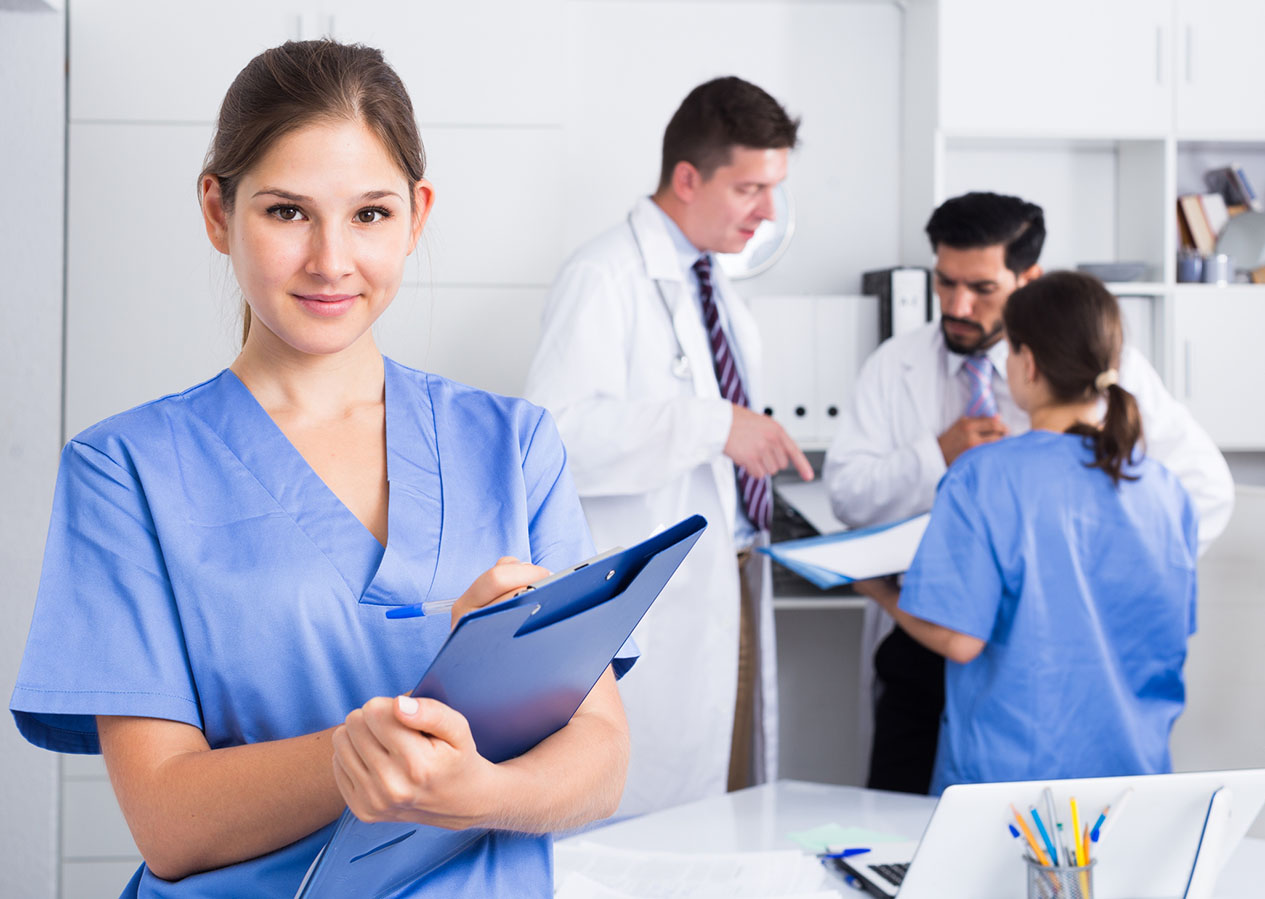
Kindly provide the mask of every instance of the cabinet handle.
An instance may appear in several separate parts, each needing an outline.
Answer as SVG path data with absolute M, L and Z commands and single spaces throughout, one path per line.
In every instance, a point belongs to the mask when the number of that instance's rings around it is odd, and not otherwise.
M 1185 80 L 1187 84 L 1193 84 L 1194 30 L 1193 26 L 1189 24 L 1185 26 Z
M 1192 398 L 1193 354 L 1193 346 L 1191 340 L 1184 340 L 1184 398 L 1188 400 Z
M 1165 45 L 1164 32 L 1164 27 L 1161 25 L 1156 25 L 1156 39 L 1155 56 L 1156 70 L 1155 72 L 1157 85 L 1163 86 L 1165 82 L 1164 49 Z

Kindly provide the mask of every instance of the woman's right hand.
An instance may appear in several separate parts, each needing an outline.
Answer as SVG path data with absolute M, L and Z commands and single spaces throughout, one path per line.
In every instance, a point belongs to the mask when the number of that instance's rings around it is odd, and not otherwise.
M 540 566 L 520 561 L 513 557 L 501 557 L 494 566 L 478 577 L 454 604 L 451 613 L 451 626 L 455 627 L 460 618 L 469 612 L 516 596 L 528 586 L 548 576 L 550 571 Z

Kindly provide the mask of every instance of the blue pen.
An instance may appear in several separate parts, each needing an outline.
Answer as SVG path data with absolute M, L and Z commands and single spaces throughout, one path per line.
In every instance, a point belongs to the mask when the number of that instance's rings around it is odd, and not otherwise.
M 817 857 L 823 859 L 829 859 L 834 858 L 843 859 L 870 852 L 870 848 L 848 848 L 838 852 L 831 852 L 819 853 Z
M 423 617 L 443 612 L 449 612 L 455 604 L 456 599 L 434 600 L 405 606 L 391 607 L 385 613 L 388 619 L 397 619 Z
M 1048 832 L 1039 815 L 1035 806 L 1030 806 L 1030 814 L 1044 842 L 1055 867 L 1059 865 L 1059 856 L 1055 849 L 1054 845 Z

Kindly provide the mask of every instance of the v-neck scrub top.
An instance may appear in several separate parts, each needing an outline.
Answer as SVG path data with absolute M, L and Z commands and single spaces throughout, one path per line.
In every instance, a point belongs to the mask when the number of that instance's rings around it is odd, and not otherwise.
M 1183 668 L 1188 635 L 1195 631 L 1197 520 L 1192 504 L 1174 475 L 1153 459 L 1143 457 L 1124 471 L 1136 479 L 1113 483 L 1105 471 L 1087 466 L 1093 452 L 1079 435 L 1034 431 L 964 452 L 940 482 L 927 529 L 902 586 L 899 608 L 915 616 L 987 642 L 981 653 L 966 665 L 946 661 L 945 704 L 932 783 L 935 795 L 951 784 L 1161 773 L 1172 771 L 1168 736 L 1184 704 Z
M 450 631 L 449 615 L 387 620 L 386 608 L 458 596 L 501 556 L 514 556 L 556 571 L 589 557 L 593 549 L 558 435 L 549 414 L 525 401 L 496 396 L 384 360 L 389 532 L 385 549 L 327 487 L 232 371 L 106 420 L 75 437 L 63 450 L 35 613 L 11 706 L 19 730 L 32 743 L 61 752 L 99 753 L 94 715 L 143 716 L 179 721 L 202 729 L 212 749 L 289 738 L 335 726 L 370 697 L 405 692 L 414 686 Z M 550 837 L 494 832 L 399 896 L 546 895 L 553 884 Z M 142 867 L 124 895 L 149 897 L 291 896 L 333 825 L 268 855 L 169 883 Z M 620 675 L 631 663 L 636 650 L 627 645 L 614 665 Z

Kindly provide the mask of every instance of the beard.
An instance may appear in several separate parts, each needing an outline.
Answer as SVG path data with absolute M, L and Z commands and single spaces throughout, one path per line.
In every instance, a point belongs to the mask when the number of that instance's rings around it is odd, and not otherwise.
M 961 355 L 970 355 L 986 349 L 995 344 L 1002 334 L 1004 327 L 1003 322 L 999 320 L 993 328 L 986 332 L 982 326 L 975 322 L 960 318 L 941 315 L 941 329 L 947 348 L 954 353 Z M 975 339 L 965 342 L 951 335 L 945 327 L 945 322 L 952 322 L 970 328 L 979 335 Z

